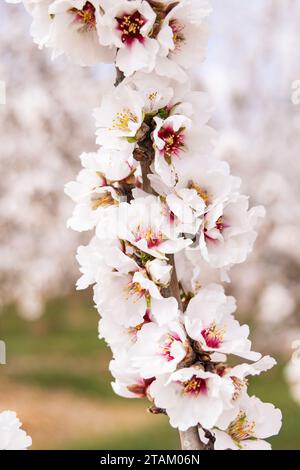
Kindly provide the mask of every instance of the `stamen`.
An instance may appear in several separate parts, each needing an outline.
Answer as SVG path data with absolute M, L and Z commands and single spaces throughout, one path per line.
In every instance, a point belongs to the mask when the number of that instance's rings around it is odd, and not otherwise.
M 116 114 L 116 118 L 113 121 L 112 126 L 112 130 L 130 131 L 130 129 L 129 124 L 132 123 L 136 124 L 138 122 L 138 118 L 137 117 L 130 109 L 126 108 Z
M 100 194 L 93 194 L 92 198 L 91 199 L 91 206 L 92 210 L 96 210 L 100 207 L 105 207 L 110 206 L 115 204 L 116 202 L 109 191 L 104 193 Z
M 158 137 L 164 141 L 165 145 L 162 151 L 166 159 L 171 159 L 173 155 L 178 156 L 180 152 L 184 146 L 184 139 L 185 137 L 184 132 L 184 128 L 179 129 L 178 131 L 174 131 L 174 129 L 170 126 L 165 126 L 167 127 L 162 127 L 158 133 Z
M 137 242 L 143 239 L 147 241 L 147 245 L 149 249 L 151 249 L 157 247 L 161 244 L 163 240 L 163 236 L 161 232 L 160 231 L 156 231 L 151 228 L 146 228 L 138 227 L 135 232 L 135 241 Z
M 237 400 L 239 398 L 242 391 L 248 385 L 248 381 L 247 379 L 243 379 L 243 380 L 233 376 L 231 377 L 230 377 L 233 383 L 235 391 L 233 396 L 233 400 Z
M 208 347 L 216 349 L 220 348 L 226 332 L 226 328 L 218 328 L 215 322 L 213 322 L 209 327 L 201 331 L 201 333 Z
M 183 382 L 183 394 L 193 395 L 206 394 L 207 392 L 207 379 L 198 378 L 195 374 L 192 378 L 187 381 Z
M 82 9 L 81 10 L 74 8 L 69 9 L 69 12 L 73 14 L 75 16 L 74 18 L 74 22 L 82 24 L 82 29 L 85 30 L 90 31 L 96 29 L 96 25 L 95 8 L 90 2 L 86 2 Z
M 210 199 L 207 191 L 197 184 L 192 181 L 188 184 L 189 189 L 193 189 L 197 191 L 198 196 L 202 198 L 206 205 L 208 205 L 210 201 Z
M 245 412 L 241 411 L 235 421 L 232 422 L 228 428 L 227 432 L 232 438 L 232 439 L 238 443 L 243 440 L 249 439 L 253 438 L 255 429 L 255 423 L 254 421 L 250 421 L 248 420 Z
M 132 14 L 125 14 L 121 17 L 115 17 L 118 24 L 117 30 L 121 32 L 121 39 L 124 44 L 131 46 L 134 41 L 137 40 L 142 43 L 144 42 L 144 38 L 140 31 L 143 26 L 148 22 L 137 10 Z
M 136 301 L 140 300 L 143 296 L 146 296 L 147 292 L 147 290 L 143 288 L 142 287 L 139 282 L 131 282 L 133 281 L 129 282 L 126 288 L 126 290 L 128 293 L 130 295 L 136 298 Z

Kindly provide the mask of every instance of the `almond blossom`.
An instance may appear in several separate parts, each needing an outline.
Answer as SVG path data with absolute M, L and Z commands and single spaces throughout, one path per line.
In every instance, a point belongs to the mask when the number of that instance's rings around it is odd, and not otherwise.
M 216 374 L 210 372 L 206 372 L 200 367 L 193 366 L 178 370 L 170 375 L 158 377 L 150 386 L 149 393 L 154 400 L 155 405 L 160 408 L 166 409 L 168 415 L 172 426 L 184 431 L 193 426 L 200 424 L 205 428 L 210 428 L 214 426 L 224 410 L 231 407 L 230 401 L 235 389 L 230 379 L 223 379 Z
M 133 139 L 136 135 L 143 122 L 143 113 L 144 99 L 140 94 L 124 84 L 121 84 L 118 88 L 107 93 L 103 96 L 101 104 L 99 108 L 95 109 L 94 114 L 96 122 L 97 134 L 97 143 L 107 148 L 114 148 L 119 150 L 124 147 L 128 147 L 128 142 Z
M 255 229 L 258 219 L 265 215 L 264 207 L 260 206 L 249 209 L 249 200 L 246 196 L 236 195 L 230 199 L 225 203 L 220 203 L 207 213 L 203 222 L 203 229 L 201 233 L 199 246 L 203 257 L 208 262 L 215 268 L 221 268 L 230 265 L 244 262 L 251 251 L 257 236 Z
M 194 66 L 195 62 L 200 63 L 204 57 L 207 40 L 207 24 L 205 20 L 211 12 L 211 8 L 209 2 L 205 0 L 181 0 L 167 15 L 164 20 L 160 31 L 157 37 L 160 47 L 156 70 L 158 74 L 168 76 L 181 81 L 187 81 L 187 75 L 185 70 L 189 69 Z M 193 47 L 197 43 L 197 50 Z
M 52 49 L 52 57 L 53 59 L 62 54 L 66 54 L 72 62 L 84 66 L 89 66 L 100 62 L 109 63 L 113 60 L 114 54 L 113 48 L 109 49 L 101 45 L 98 34 L 101 17 L 101 12 L 102 4 L 101 0 L 25 0 L 24 4 L 33 18 L 31 29 L 31 34 L 34 41 L 41 47 L 45 46 Z
M 179 236 L 173 226 L 171 221 L 172 215 L 162 203 L 154 196 L 134 199 L 131 204 L 125 203 L 120 203 L 120 217 L 119 236 L 121 239 L 126 240 L 143 252 L 155 258 L 166 259 L 166 255 L 175 253 L 190 245 L 192 241 Z
M 235 298 L 225 296 L 223 287 L 216 284 L 212 284 L 201 289 L 196 296 L 191 299 L 185 313 L 185 325 L 189 336 L 197 342 L 198 347 L 207 352 L 212 353 L 212 359 L 214 360 L 221 354 L 233 354 L 249 360 L 260 360 L 261 354 L 251 351 L 251 343 L 248 338 L 249 334 L 249 327 L 246 325 L 241 326 L 232 314 L 236 309 Z
M 281 428 L 282 420 L 282 415 L 279 409 L 275 408 L 273 404 L 261 402 L 256 396 L 250 397 L 245 397 L 240 403 L 240 409 L 236 418 L 229 425 L 225 430 L 215 429 L 212 432 L 215 439 L 214 446 L 215 450 L 223 450 L 227 449 L 238 450 L 271 450 L 271 446 L 265 439 L 277 434 Z
M 110 363 L 109 368 L 115 380 L 112 384 L 112 387 L 115 393 L 125 398 L 144 398 L 147 396 L 149 387 L 153 381 L 153 379 L 143 379 L 139 374 L 137 370 L 131 366 L 127 355 L 123 354 L 120 354 L 117 359 L 113 359 Z
M 134 327 L 142 323 L 145 315 L 149 308 L 151 314 L 160 325 L 173 320 L 177 315 L 178 308 L 176 299 L 172 297 L 164 298 L 159 291 L 155 284 L 139 272 L 124 274 L 126 273 L 112 272 L 107 274 L 104 278 L 97 279 L 96 285 L 94 288 L 94 300 L 100 313 L 103 317 L 109 315 L 113 317 L 118 324 L 130 327 Z
M 221 429 L 226 429 L 237 416 L 240 410 L 240 405 L 241 401 L 248 397 L 248 377 L 260 375 L 261 373 L 269 370 L 276 365 L 276 361 L 271 356 L 265 356 L 258 360 L 258 361 L 251 364 L 240 364 L 233 367 L 229 367 L 223 364 L 218 364 L 217 369 L 217 373 L 222 377 L 227 377 L 231 379 L 235 390 L 231 401 L 232 407 L 229 409 L 223 412 L 218 421 L 218 427 Z
M 53 49 L 53 58 L 62 53 L 64 53 L 75 63 L 86 66 L 95 64 L 100 62 L 109 63 L 113 60 L 114 54 L 114 50 L 103 47 L 100 43 L 98 33 L 101 21 L 101 0 L 55 0 L 50 5 L 48 10 L 50 26 L 49 33 L 49 38 L 47 42 L 47 46 Z
M 101 217 L 106 209 L 112 208 L 120 202 L 121 198 L 121 194 L 113 186 L 108 184 L 105 178 L 97 169 L 100 166 L 97 161 L 98 154 L 83 154 L 81 157 L 82 164 L 85 169 L 81 170 L 77 177 L 77 181 L 69 182 L 65 187 L 65 193 L 73 199 L 77 203 L 74 209 L 72 217 L 68 221 L 67 225 L 73 229 L 79 231 L 90 230 L 101 223 Z
M 141 0 L 130 1 L 126 0 L 120 1 L 116 2 L 110 2 L 113 6 L 106 10 L 101 22 L 99 34 L 101 44 L 111 47 L 115 46 L 117 49 L 117 53 L 115 62 L 117 67 L 124 72 L 126 76 L 133 74 L 135 71 L 142 70 L 149 72 L 153 70 L 159 46 L 156 40 L 151 37 L 156 18 L 156 14 L 147 1 Z
M 174 372 L 179 364 L 186 356 L 189 352 L 189 344 L 183 326 L 177 321 L 173 321 L 161 327 L 154 323 L 146 323 L 141 330 L 137 334 L 136 344 L 130 349 L 130 354 L 132 365 L 137 368 L 143 378 L 147 378 L 156 377 L 162 374 Z

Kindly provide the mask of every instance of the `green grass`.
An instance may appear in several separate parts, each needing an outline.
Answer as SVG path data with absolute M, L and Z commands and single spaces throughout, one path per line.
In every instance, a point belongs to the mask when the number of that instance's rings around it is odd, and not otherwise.
M 93 450 L 168 450 L 179 449 L 179 437 L 177 431 L 173 429 L 169 426 L 166 418 L 164 418 L 165 423 L 143 429 L 136 430 L 129 433 L 119 433 L 114 435 L 113 440 L 111 438 L 103 439 L 95 439 L 88 441 L 84 441 L 70 442 L 65 444 L 65 448 L 72 450 L 78 450 L 82 449 Z
M 17 315 L 12 306 L 0 314 L 1 338 L 7 342 L 7 364 L 1 371 L 17 383 L 23 383 L 55 390 L 59 389 L 68 390 L 87 397 L 97 397 L 108 402 L 121 403 L 126 406 L 127 401 L 116 397 L 112 392 L 110 385 L 110 375 L 107 368 L 110 357 L 110 351 L 103 342 L 98 339 L 97 332 L 98 314 L 84 295 L 76 294 L 75 298 L 57 300 L 48 304 L 44 317 L 35 322 L 26 322 Z M 280 435 L 271 440 L 274 449 L 300 449 L 300 408 L 292 399 L 287 385 L 283 377 L 283 366 L 278 366 L 269 372 L 251 380 L 250 391 L 265 401 L 273 403 L 283 411 L 283 427 Z M 158 450 L 178 448 L 178 437 L 176 432 L 170 428 L 165 417 L 153 418 L 153 426 L 143 429 L 134 429 L 125 435 L 121 433 L 108 438 L 94 439 L 83 441 L 62 443 L 63 448 L 78 449 L 135 449 Z

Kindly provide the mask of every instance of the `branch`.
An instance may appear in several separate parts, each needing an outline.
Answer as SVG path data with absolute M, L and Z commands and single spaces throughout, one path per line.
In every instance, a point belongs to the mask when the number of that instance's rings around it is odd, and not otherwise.
M 150 135 L 151 130 L 149 128 L 143 137 L 135 151 L 135 159 L 140 161 L 142 176 L 142 186 L 144 191 L 150 194 L 155 194 L 152 188 L 148 177 L 151 172 L 150 166 L 154 158 L 154 151 Z M 197 425 L 185 431 L 179 431 L 182 450 L 204 450 L 205 448 L 200 439 Z M 172 270 L 172 275 L 170 284 L 168 288 L 162 290 L 162 295 L 165 297 L 175 297 L 178 303 L 179 310 L 183 310 L 178 280 L 176 270 L 174 255 L 169 255 L 168 260 L 173 269 Z M 124 74 L 116 67 L 116 77 L 115 86 L 118 86 L 124 79 Z M 153 412 L 157 409 L 154 407 L 150 409 Z
M 187 431 L 181 431 L 179 432 L 180 436 L 181 446 L 182 450 L 204 450 L 205 448 L 204 444 L 201 441 L 199 437 L 198 428 L 197 426 L 189 428 Z
M 205 445 L 201 441 L 199 435 L 197 426 L 189 428 L 187 431 L 179 431 L 181 446 L 182 450 L 205 450 Z M 165 297 L 175 297 L 178 303 L 178 306 L 181 311 L 183 307 L 182 303 L 177 275 L 175 262 L 174 255 L 169 255 L 168 258 L 170 265 L 172 265 L 172 275 L 170 284 L 168 288 L 162 290 L 162 295 Z M 151 162 L 153 158 L 153 155 L 147 155 L 147 151 L 145 150 L 145 146 L 143 146 L 144 153 L 146 157 L 141 163 L 142 174 L 143 182 L 143 187 L 144 191 L 148 193 L 153 194 L 153 190 L 152 190 L 148 176 L 151 173 L 150 168 Z M 154 153 L 153 148 L 152 151 Z M 149 152 L 149 146 L 148 149 Z

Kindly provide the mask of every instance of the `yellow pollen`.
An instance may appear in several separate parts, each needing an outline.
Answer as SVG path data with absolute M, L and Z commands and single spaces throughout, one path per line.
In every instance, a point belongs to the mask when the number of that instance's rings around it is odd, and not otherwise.
M 218 340 L 221 342 L 223 341 L 226 331 L 226 327 L 220 328 L 218 328 L 215 322 L 212 322 L 208 329 L 206 329 L 206 335 L 210 337 L 209 338 Z
M 172 136 L 168 136 L 170 137 L 165 138 L 165 142 L 169 145 L 170 145 L 170 146 L 174 144 L 174 137 Z
M 116 202 L 111 195 L 110 191 L 105 193 L 98 195 L 94 195 L 96 196 L 91 199 L 91 206 L 92 210 L 95 210 L 99 208 L 100 207 L 104 207 L 112 205 L 116 203 Z
M 183 387 L 182 395 L 183 394 L 184 395 L 188 394 L 189 395 L 196 396 L 200 394 L 206 394 L 207 392 L 207 380 L 205 379 L 200 378 L 195 375 L 188 380 L 182 383 Z
M 148 99 L 151 101 L 155 101 L 155 100 L 157 97 L 158 93 L 157 92 L 153 92 L 149 94 Z
M 245 412 L 241 411 L 235 421 L 233 421 L 230 425 L 227 430 L 228 434 L 232 437 L 232 439 L 238 443 L 241 441 L 254 437 L 255 431 L 255 423 L 254 421 L 250 421 L 248 420 Z
M 148 293 L 147 292 L 138 282 L 129 282 L 125 289 L 127 297 L 128 299 L 128 295 L 129 295 L 136 298 L 134 299 L 137 301 Z
M 195 189 L 199 197 L 201 197 L 207 206 L 209 203 L 209 196 L 207 191 L 199 186 L 199 185 L 193 182 L 190 182 L 189 185 L 189 189 Z
M 137 123 L 138 121 L 138 117 L 127 108 L 122 111 L 117 113 L 116 117 L 113 121 L 112 125 L 112 129 L 116 130 L 129 131 L 130 131 L 129 124 L 132 123 Z

